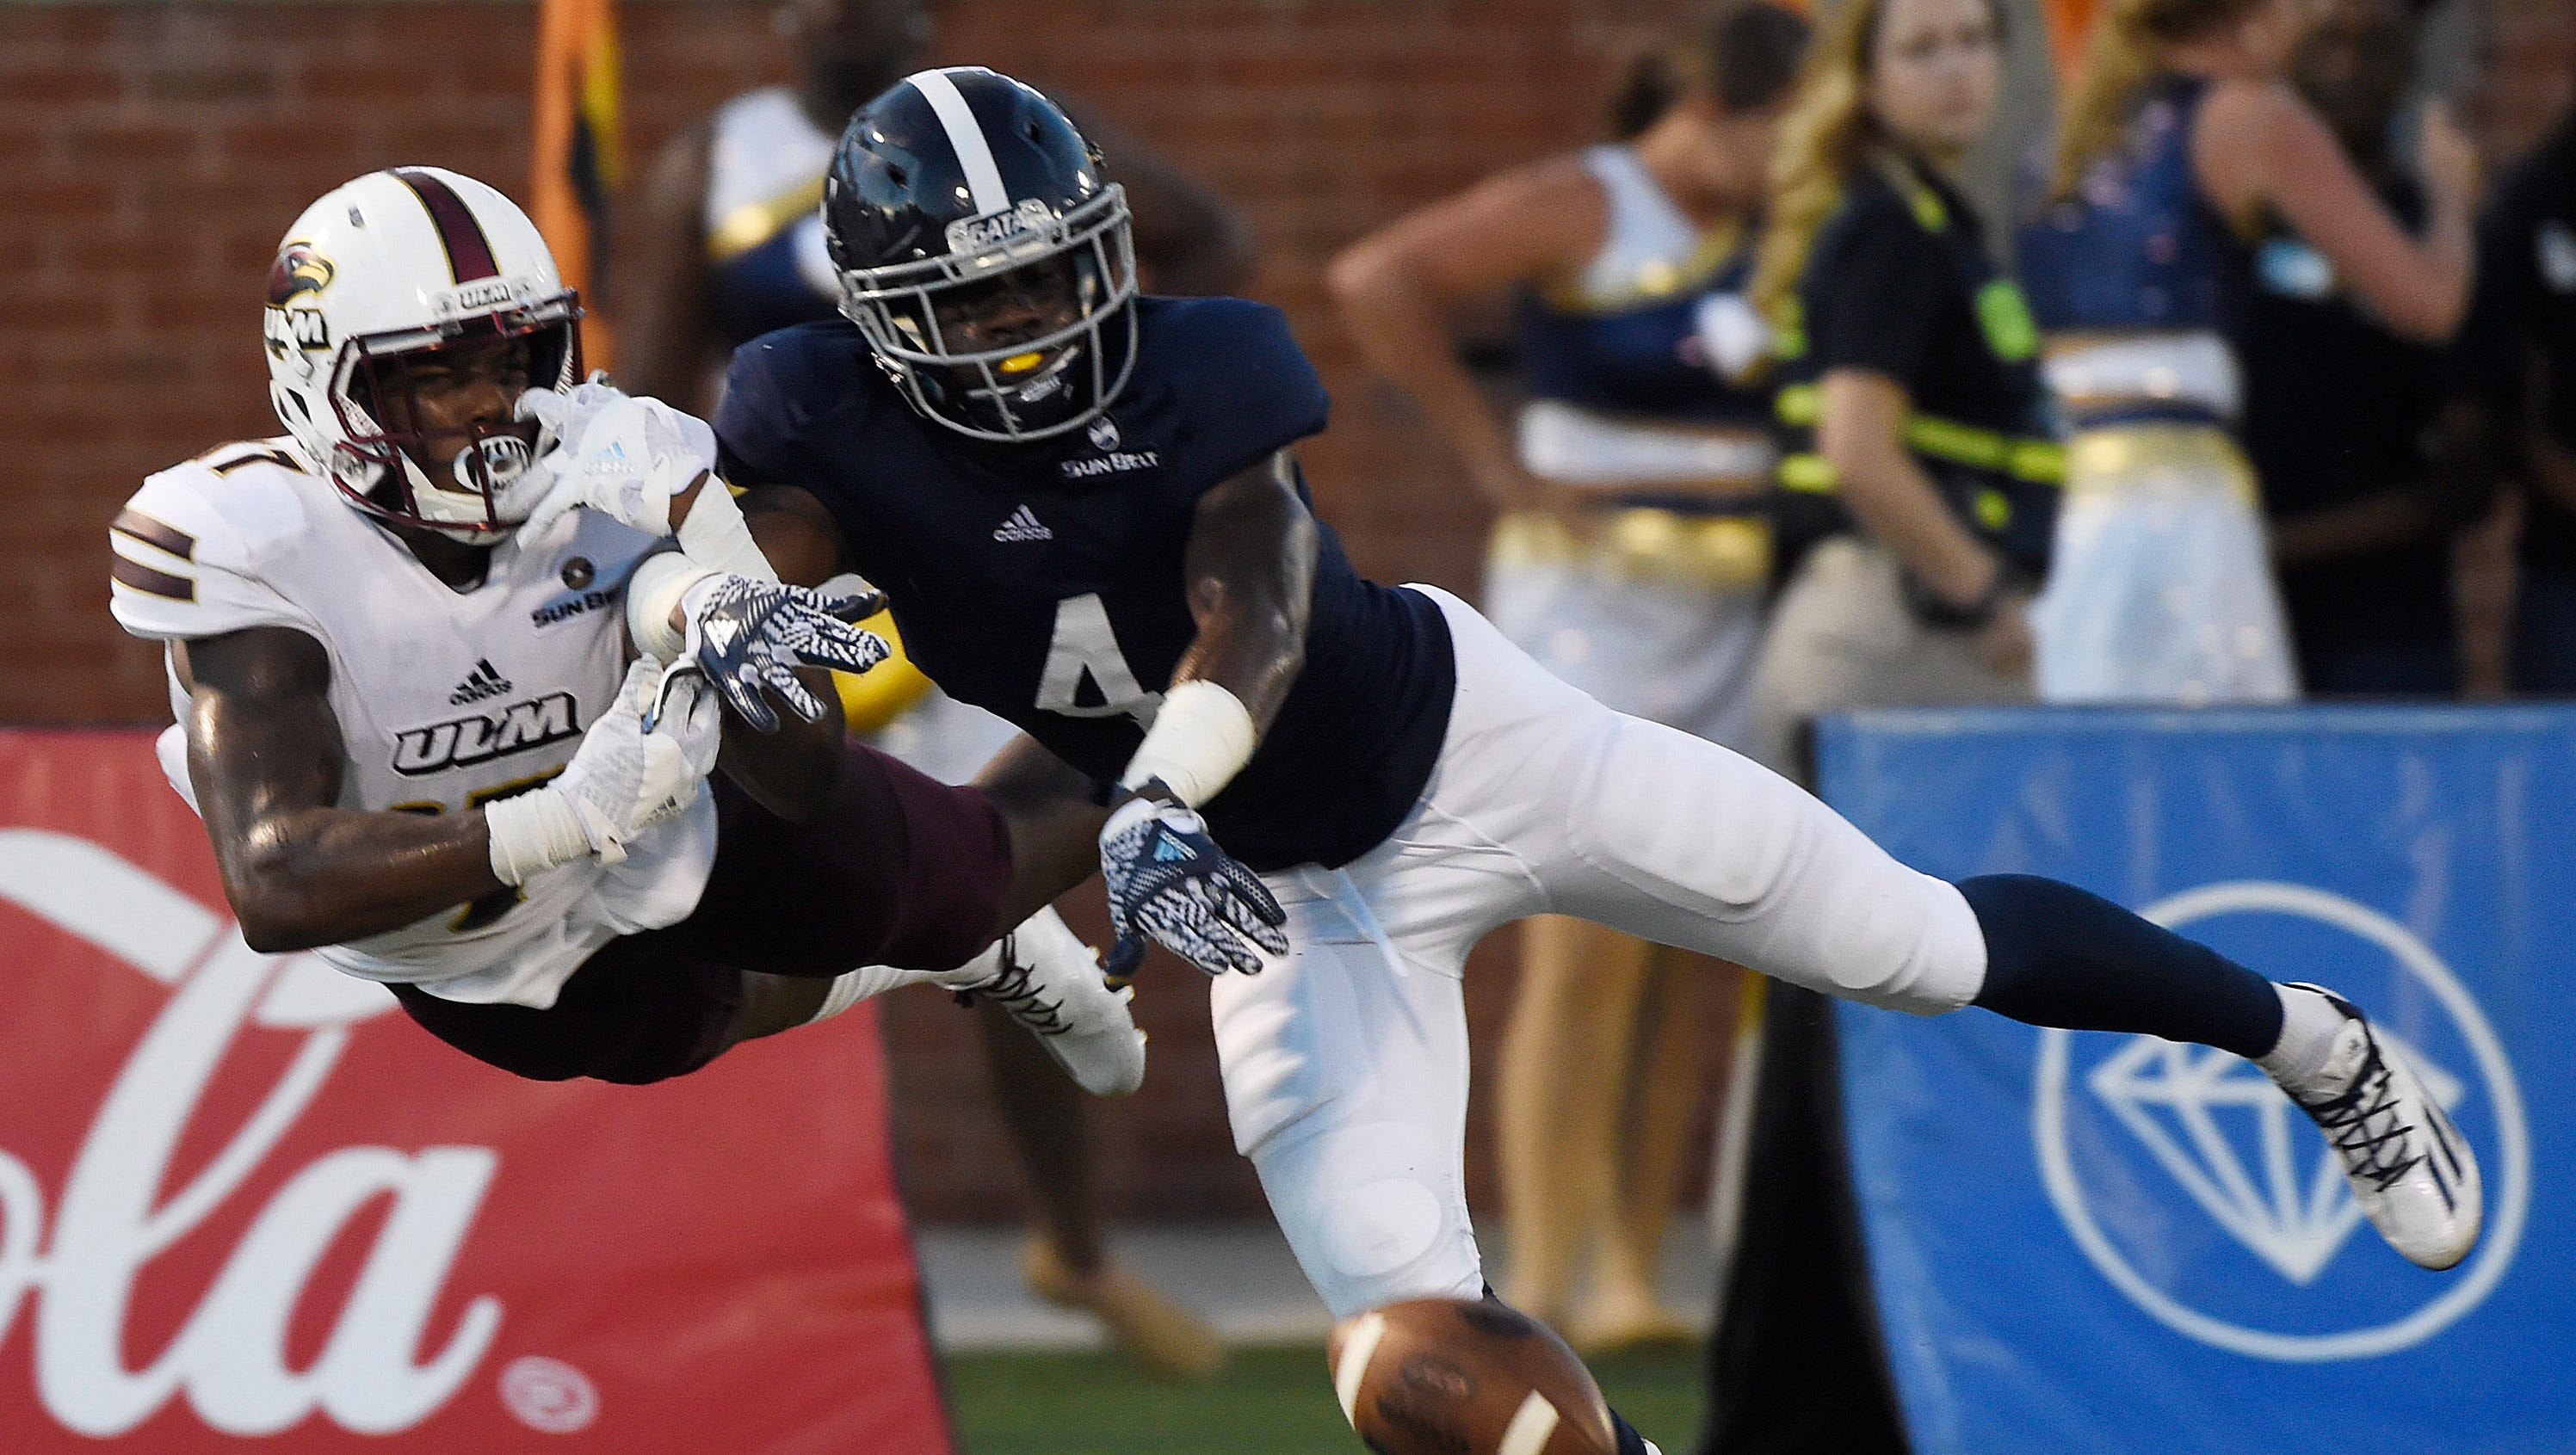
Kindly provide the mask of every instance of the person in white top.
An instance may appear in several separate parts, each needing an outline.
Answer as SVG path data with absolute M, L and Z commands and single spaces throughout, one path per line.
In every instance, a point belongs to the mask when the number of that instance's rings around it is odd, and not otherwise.
M 389 984 L 414 1020 L 476 1057 L 530 1078 L 647 1082 L 693 1070 L 740 1040 L 823 1019 L 882 989 L 923 980 L 1001 1001 L 1093 1092 L 1128 1093 L 1142 1077 L 1143 1039 L 1089 951 L 1043 906 L 1085 874 L 1101 815 L 1084 784 L 1040 753 L 1005 753 L 982 789 L 943 787 L 843 738 L 839 713 L 818 669 L 865 670 L 885 645 L 846 623 L 865 603 L 779 584 L 712 468 L 715 442 L 703 423 L 579 378 L 578 309 L 529 219 L 488 185 L 429 167 L 359 177 L 319 199 L 290 229 L 270 275 L 264 331 L 282 437 L 223 446 L 149 478 L 112 523 L 112 611 L 127 631 L 167 642 L 174 717 L 158 748 L 173 785 L 204 817 L 226 893 L 254 949 L 312 949 L 345 973 Z
M 1752 743 L 1752 670 L 1764 622 L 1778 508 L 1769 390 L 1741 377 L 1762 352 L 1763 328 L 1741 298 L 1777 114 L 1797 76 L 1807 23 L 1774 4 L 1730 3 L 1643 60 L 1613 110 L 1625 140 L 1519 166 L 1408 213 L 1345 250 L 1326 275 L 1364 358 L 1424 411 L 1498 512 L 1480 605 L 1496 628 L 1555 675 L 1608 707 L 1741 750 Z M 1656 1270 L 1691 1132 L 1704 1034 L 1692 1003 L 1710 968 L 1697 957 L 1560 914 L 1524 921 L 1519 986 L 1497 1078 L 1497 1152 L 1513 1244 L 1506 1298 L 1590 1351 L 1688 1337 L 1689 1327 L 1655 1292 Z M 1500 416 L 1458 358 L 1451 324 L 1464 305 L 1499 294 L 1514 298 L 1523 403 L 1514 422 Z

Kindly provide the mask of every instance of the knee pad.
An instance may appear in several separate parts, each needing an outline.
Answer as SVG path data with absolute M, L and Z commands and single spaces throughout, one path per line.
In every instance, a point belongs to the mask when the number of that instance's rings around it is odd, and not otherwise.
M 1373 1123 L 1278 1139 L 1262 1147 L 1254 1158 L 1275 1215 L 1321 1299 L 1336 1319 L 1401 1299 L 1438 1296 L 1474 1298 L 1485 1285 L 1457 1174 L 1462 1149 L 1437 1149 L 1420 1129 L 1398 1123 Z

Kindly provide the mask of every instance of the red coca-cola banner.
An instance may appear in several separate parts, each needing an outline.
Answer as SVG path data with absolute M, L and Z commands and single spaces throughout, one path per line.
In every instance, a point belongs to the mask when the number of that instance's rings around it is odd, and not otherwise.
M 145 733 L 0 732 L 0 1448 L 14 1455 L 124 1448 L 159 1455 L 240 1448 L 385 1452 L 944 1452 L 950 1447 L 918 1312 L 918 1283 L 891 1178 L 882 1056 L 867 1007 L 824 1026 L 741 1047 L 699 1074 L 653 1087 L 526 1083 L 468 1060 L 411 1025 L 387 993 L 301 957 L 250 953 L 226 911 L 199 824 L 162 780 Z

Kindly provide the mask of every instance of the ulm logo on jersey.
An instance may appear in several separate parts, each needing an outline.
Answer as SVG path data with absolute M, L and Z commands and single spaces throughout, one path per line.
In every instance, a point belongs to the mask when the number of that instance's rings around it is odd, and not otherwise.
M 477 764 L 579 735 L 574 697 L 566 691 L 510 705 L 496 715 L 478 714 L 399 732 L 390 766 L 405 776 L 419 776 Z

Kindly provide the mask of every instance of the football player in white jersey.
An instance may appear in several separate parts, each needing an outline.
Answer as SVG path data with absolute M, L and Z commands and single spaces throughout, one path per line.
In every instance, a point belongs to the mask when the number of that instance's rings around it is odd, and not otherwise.
M 158 749 L 173 786 L 201 812 L 244 936 L 259 950 L 312 949 L 343 972 L 387 983 L 417 1022 L 474 1056 L 526 1076 L 647 1082 L 694 1069 L 737 1041 L 821 1019 L 891 985 L 924 981 L 1000 1000 L 1093 1092 L 1131 1092 L 1143 1075 L 1143 1039 L 1091 954 L 1044 905 L 1087 874 L 1100 812 L 1045 754 L 1005 752 L 981 788 L 947 788 L 843 738 L 836 701 L 798 672 L 871 666 L 885 646 L 847 623 L 855 603 L 776 583 L 724 488 L 705 489 L 715 449 L 703 424 L 579 383 L 578 308 L 529 219 L 490 186 L 430 167 L 361 176 L 317 201 L 289 230 L 269 279 L 265 332 L 281 438 L 225 446 L 149 478 L 113 522 L 113 612 L 129 632 L 167 642 L 175 716 Z M 607 493 L 647 529 L 574 507 Z

